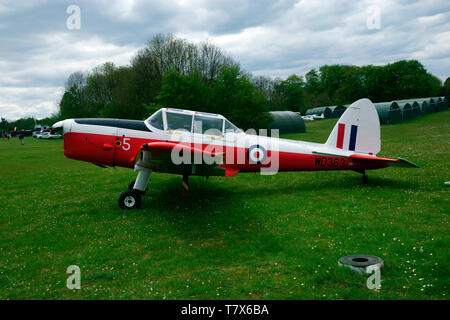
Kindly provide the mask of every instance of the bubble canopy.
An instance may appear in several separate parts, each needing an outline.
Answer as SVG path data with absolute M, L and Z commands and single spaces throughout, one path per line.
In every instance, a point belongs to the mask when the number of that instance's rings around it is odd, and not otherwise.
M 171 108 L 161 108 L 149 117 L 146 121 L 153 129 L 164 131 L 181 131 L 199 134 L 221 135 L 228 132 L 239 133 L 242 131 L 220 114 L 201 112 Z

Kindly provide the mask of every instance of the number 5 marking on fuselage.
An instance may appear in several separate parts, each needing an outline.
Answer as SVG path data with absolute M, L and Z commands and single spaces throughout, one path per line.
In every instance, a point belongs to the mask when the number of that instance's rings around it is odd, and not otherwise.
M 127 141 L 131 140 L 131 138 L 123 138 L 123 142 L 122 147 L 124 151 L 128 151 L 130 149 L 130 145 Z

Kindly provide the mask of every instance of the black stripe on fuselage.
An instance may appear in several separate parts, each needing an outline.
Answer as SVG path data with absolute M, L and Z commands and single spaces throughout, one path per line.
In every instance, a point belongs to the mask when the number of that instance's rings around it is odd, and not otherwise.
M 83 119 L 75 119 L 74 121 L 79 124 L 92 125 L 104 126 L 115 127 L 134 130 L 145 131 L 152 132 L 147 127 L 143 121 L 135 120 L 113 119 L 95 118 L 85 118 Z

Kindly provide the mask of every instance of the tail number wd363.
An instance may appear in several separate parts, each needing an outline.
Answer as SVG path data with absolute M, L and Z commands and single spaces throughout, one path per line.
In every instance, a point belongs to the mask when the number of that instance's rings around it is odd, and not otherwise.
M 336 168 L 343 168 L 345 165 L 345 159 L 341 157 L 336 157 L 320 156 L 316 156 L 315 159 L 314 165 L 317 167 Z

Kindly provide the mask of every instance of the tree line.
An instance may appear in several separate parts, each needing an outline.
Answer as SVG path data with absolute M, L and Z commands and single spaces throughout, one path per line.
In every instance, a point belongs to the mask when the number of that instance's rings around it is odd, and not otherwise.
M 311 70 L 303 76 L 294 74 L 285 79 L 262 76 L 255 76 L 243 70 L 237 62 L 213 44 L 206 41 L 198 44 L 170 35 L 158 34 L 144 48 L 140 49 L 127 66 L 116 67 L 112 62 L 107 62 L 87 72 L 76 72 L 70 75 L 65 84 L 65 90 L 60 100 L 58 112 L 50 117 L 39 121 L 40 124 L 51 124 L 59 119 L 89 117 L 100 117 L 144 119 L 161 107 L 172 107 L 217 113 L 222 114 L 241 128 L 266 128 L 271 120 L 268 111 L 292 110 L 304 114 L 307 108 L 329 105 L 348 104 L 365 96 L 375 102 L 443 95 L 449 96 L 450 88 L 450 81 L 448 77 L 443 86 L 440 79 L 429 73 L 418 60 L 403 60 L 382 66 L 325 65 Z M 10 123 L 3 119 L 0 123 L 1 128 L 10 129 L 15 126 L 22 130 L 34 127 L 34 119 L 29 118 Z

